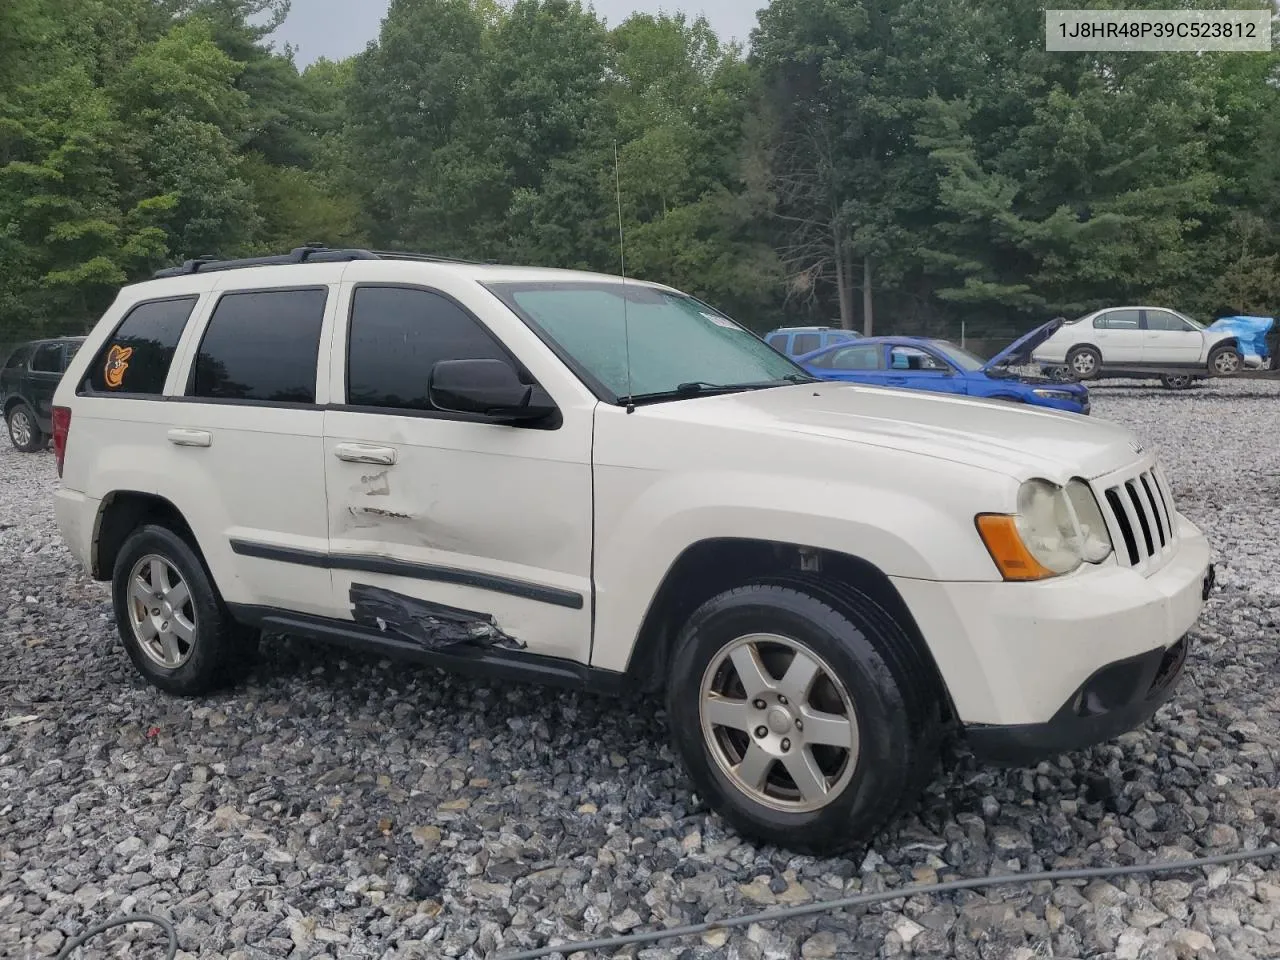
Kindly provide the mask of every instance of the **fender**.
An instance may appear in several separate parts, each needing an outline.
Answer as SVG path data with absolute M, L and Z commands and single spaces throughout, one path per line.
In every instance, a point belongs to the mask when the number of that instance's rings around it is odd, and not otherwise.
M 595 572 L 596 612 L 592 665 L 604 669 L 625 670 L 650 603 L 672 567 L 691 546 L 707 540 L 753 540 L 798 545 L 855 556 L 890 576 L 929 580 L 1000 580 L 1000 575 L 974 529 L 972 499 L 962 504 L 945 486 L 934 487 L 928 500 L 906 489 L 891 491 L 864 486 L 853 480 L 839 482 L 786 475 L 699 471 L 664 475 L 632 500 L 610 498 L 607 484 L 598 484 Z

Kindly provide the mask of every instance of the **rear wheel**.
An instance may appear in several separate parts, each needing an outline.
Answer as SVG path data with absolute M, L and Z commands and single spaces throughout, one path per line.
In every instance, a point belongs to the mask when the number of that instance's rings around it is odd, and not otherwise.
M 1080 380 L 1090 380 L 1096 378 L 1101 368 L 1101 355 L 1095 348 L 1087 346 L 1080 346 L 1072 349 L 1067 357 L 1067 366 L 1073 376 Z
M 113 572 L 113 605 L 118 628 L 128 655 L 140 673 L 155 686 L 177 696 L 194 696 L 206 693 L 237 680 L 252 664 L 258 634 L 232 620 L 198 556 L 186 541 L 165 526 L 145 525 L 132 534 L 119 550 Z
M 758 582 L 720 594 L 700 606 L 681 633 L 670 671 L 667 700 L 673 738 L 698 792 L 740 832 L 791 849 L 830 854 L 863 844 L 918 794 L 937 757 L 939 698 L 924 694 L 933 684 L 909 672 L 908 636 L 877 604 L 855 591 L 830 589 L 795 578 Z
M 45 446 L 46 438 L 38 425 L 34 412 L 26 403 L 18 403 L 8 411 L 6 419 L 12 445 L 20 452 L 28 453 L 40 450 Z
M 1231 376 L 1239 372 L 1242 366 L 1242 356 L 1236 348 L 1229 346 L 1223 346 L 1212 351 L 1208 360 L 1209 371 L 1215 376 Z

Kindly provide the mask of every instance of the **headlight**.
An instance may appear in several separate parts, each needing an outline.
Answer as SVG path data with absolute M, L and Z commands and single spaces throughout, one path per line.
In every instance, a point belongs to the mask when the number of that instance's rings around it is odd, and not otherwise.
M 1047 389 L 1033 389 L 1033 394 L 1041 398 L 1059 400 L 1070 400 L 1077 399 L 1075 395 L 1067 391 Z
M 1088 485 L 1075 479 L 1064 488 L 1043 480 L 1030 480 L 1019 489 L 1016 515 L 986 514 L 976 517 L 979 533 L 1005 579 L 1022 581 L 1043 579 L 1072 572 L 1085 562 L 1099 563 L 1110 554 L 1112 547 L 1100 509 Z

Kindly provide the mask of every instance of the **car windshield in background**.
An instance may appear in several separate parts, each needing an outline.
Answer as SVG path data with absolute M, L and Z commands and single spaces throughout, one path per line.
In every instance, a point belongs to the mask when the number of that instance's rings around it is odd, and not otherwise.
M 614 402 L 629 396 L 639 403 L 778 386 L 813 380 L 803 369 L 728 318 L 690 297 L 636 283 L 592 282 L 490 283 L 489 289 L 546 338 L 595 392 Z
M 949 342 L 936 341 L 931 345 L 947 359 L 962 369 L 969 372 L 980 370 L 987 362 L 961 347 Z

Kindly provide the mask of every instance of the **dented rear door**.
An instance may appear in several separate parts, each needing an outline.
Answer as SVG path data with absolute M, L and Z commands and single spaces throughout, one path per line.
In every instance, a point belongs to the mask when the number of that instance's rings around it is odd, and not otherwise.
M 358 623 L 432 649 L 464 645 L 499 646 L 586 663 L 591 643 L 591 408 L 565 402 L 557 430 L 495 424 L 434 409 L 426 394 L 431 365 L 446 359 L 515 358 L 480 316 L 501 306 L 486 293 L 457 289 L 390 283 L 344 283 L 334 347 L 332 403 L 326 412 L 324 446 L 334 600 Z

